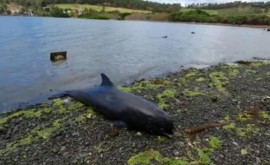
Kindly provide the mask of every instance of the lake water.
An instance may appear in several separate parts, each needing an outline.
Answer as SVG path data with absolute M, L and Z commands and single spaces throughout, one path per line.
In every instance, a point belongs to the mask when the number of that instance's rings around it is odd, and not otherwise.
M 26 17 L 0 17 L 0 112 L 13 108 L 21 104 L 24 105 L 29 102 L 36 103 L 46 101 L 47 96 L 56 92 L 69 89 L 92 88 L 100 83 L 100 73 L 104 72 L 118 85 L 124 84 L 140 78 L 147 78 L 160 75 L 165 73 L 179 70 L 180 66 L 197 65 L 212 65 L 221 62 L 229 62 L 240 60 L 250 59 L 253 57 L 270 58 L 270 33 L 260 29 L 232 27 L 224 26 L 202 25 L 171 23 L 128 21 L 73 19 Z M 50 53 L 56 51 L 68 51 L 68 60 L 63 63 L 51 63 L 50 58 Z M 195 35 L 190 33 L 195 31 Z M 168 36 L 167 39 L 161 37 Z

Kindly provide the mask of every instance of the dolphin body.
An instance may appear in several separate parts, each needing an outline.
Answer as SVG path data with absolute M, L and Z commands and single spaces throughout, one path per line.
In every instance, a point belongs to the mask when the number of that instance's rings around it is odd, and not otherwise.
M 107 76 L 103 73 L 101 74 L 102 82 L 100 86 L 90 90 L 74 90 L 66 91 L 63 93 L 49 97 L 49 99 L 59 98 L 68 96 L 88 106 L 93 106 L 95 111 L 103 115 L 107 118 L 114 121 L 114 126 L 120 128 L 127 127 L 125 128 L 140 130 L 159 135 L 167 136 L 171 136 L 173 133 L 173 123 L 170 117 L 167 113 L 160 109 L 156 105 L 149 101 L 148 101 L 141 97 L 136 95 L 118 90 Z

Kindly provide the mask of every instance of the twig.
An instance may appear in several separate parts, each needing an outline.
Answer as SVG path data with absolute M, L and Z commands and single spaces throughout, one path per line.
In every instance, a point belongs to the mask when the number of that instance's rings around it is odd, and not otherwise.
M 197 127 L 185 129 L 184 132 L 189 135 L 193 135 L 199 133 L 203 131 L 205 131 L 209 129 L 219 127 L 230 124 L 230 122 L 222 122 L 220 123 L 210 123 L 202 125 Z

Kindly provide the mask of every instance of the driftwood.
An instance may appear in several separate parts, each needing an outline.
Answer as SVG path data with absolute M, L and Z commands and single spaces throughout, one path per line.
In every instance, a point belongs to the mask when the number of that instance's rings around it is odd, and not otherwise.
M 184 132 L 189 135 L 193 135 L 207 130 L 210 129 L 218 127 L 222 127 L 222 126 L 230 124 L 230 122 L 222 122 L 220 123 L 210 123 L 202 125 L 197 127 L 185 129 Z
M 251 109 L 249 110 L 242 111 L 244 112 L 241 114 L 252 116 L 253 118 L 262 119 L 263 117 L 263 112 L 264 111 Z

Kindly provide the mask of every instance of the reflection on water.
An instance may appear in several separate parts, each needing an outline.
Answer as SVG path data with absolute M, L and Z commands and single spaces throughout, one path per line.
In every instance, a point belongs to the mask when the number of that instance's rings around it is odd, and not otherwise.
M 68 89 L 87 88 L 91 88 L 100 83 L 100 73 L 104 72 L 117 84 L 127 83 L 136 79 L 159 75 L 164 73 L 178 70 L 181 65 L 199 64 L 206 65 L 216 64 L 220 62 L 228 62 L 243 59 L 249 59 L 254 56 L 265 58 L 269 57 L 270 51 L 269 47 L 270 39 L 270 33 L 259 29 L 202 25 L 195 25 L 171 23 L 144 22 L 136 21 L 114 21 L 74 19 L 48 18 L 28 17 L 0 17 L 0 91 L 0 110 L 7 109 L 19 103 L 45 101 L 46 97 L 51 93 Z M 67 61 L 61 64 L 51 63 L 49 58 L 50 52 L 57 51 L 68 51 Z M 162 36 L 168 36 L 168 38 L 162 38 Z M 195 34 L 191 34 L 194 30 Z

